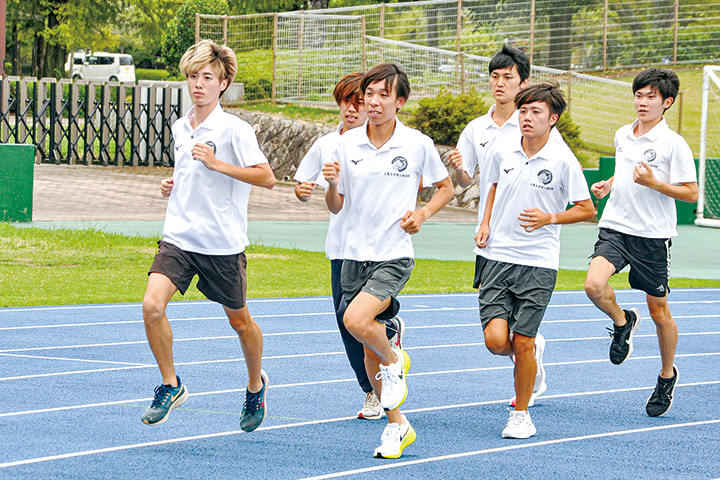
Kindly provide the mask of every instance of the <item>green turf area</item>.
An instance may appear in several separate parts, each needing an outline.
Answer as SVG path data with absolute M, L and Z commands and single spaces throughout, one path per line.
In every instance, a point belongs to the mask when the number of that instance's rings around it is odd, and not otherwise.
M 97 230 L 49 230 L 34 228 L 20 228 L 0 223 L 0 307 L 141 302 L 145 289 L 148 271 L 156 250 L 156 239 L 105 233 Z M 248 261 L 248 293 L 250 298 L 261 298 L 330 295 L 330 265 L 323 253 L 252 245 L 247 249 Z M 402 293 L 441 293 L 472 292 L 471 280 L 474 268 L 473 262 L 467 261 L 418 260 L 411 279 Z M 560 270 L 556 289 L 563 290 L 582 289 L 585 276 L 584 271 Z M 720 286 L 720 280 L 673 279 L 671 284 L 674 288 Z M 192 286 L 184 297 L 177 294 L 176 300 L 199 300 L 205 298 Z M 612 280 L 615 288 L 628 288 L 626 274 L 620 274 Z

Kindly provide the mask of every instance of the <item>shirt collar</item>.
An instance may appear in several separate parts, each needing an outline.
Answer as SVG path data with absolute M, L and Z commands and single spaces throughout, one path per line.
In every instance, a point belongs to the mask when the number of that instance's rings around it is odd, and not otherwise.
M 369 123 L 367 119 L 362 127 L 358 127 L 362 132 L 357 139 L 357 145 L 367 145 L 374 149 L 379 150 L 388 148 L 401 147 L 404 145 L 404 141 L 405 133 L 410 129 L 401 122 L 399 118 L 395 117 L 396 124 L 391 138 L 379 149 L 372 144 L 367 133 Z
M 488 128 L 492 127 L 497 128 L 501 128 L 507 125 L 519 126 L 519 111 L 516 109 L 513 113 L 503 125 L 498 125 L 491 116 L 496 109 L 496 104 L 492 104 L 486 114 L 488 121 Z
M 219 101 L 218 102 L 214 109 L 208 116 L 197 128 L 211 129 L 218 128 L 222 122 L 221 119 L 221 115 L 223 111 Z M 194 115 L 195 111 L 195 106 L 193 105 L 186 115 L 185 120 L 189 129 L 192 131 L 191 120 Z
M 641 138 L 646 138 L 651 141 L 655 141 L 665 134 L 666 134 L 669 129 L 665 118 L 663 117 L 658 124 L 657 124 L 649 131 L 640 137 L 635 137 L 634 133 L 633 133 L 636 126 L 639 122 L 639 119 L 636 119 L 632 124 L 628 133 L 628 136 L 634 140 Z

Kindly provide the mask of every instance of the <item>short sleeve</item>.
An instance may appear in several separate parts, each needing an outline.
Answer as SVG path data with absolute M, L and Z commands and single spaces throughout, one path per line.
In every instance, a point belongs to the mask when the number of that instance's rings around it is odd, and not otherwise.
M 425 145 L 425 157 L 422 168 L 422 186 L 423 188 L 434 184 L 443 180 L 449 176 L 448 171 L 432 141 Z
M 240 162 L 240 166 L 248 167 L 269 162 L 261 150 L 258 143 L 257 138 L 253 129 L 248 123 L 239 119 L 232 129 L 232 144 L 233 150 Z
M 471 179 L 473 178 L 478 164 L 478 159 L 476 150 L 471 138 L 471 123 L 463 129 L 457 144 L 457 148 L 463 156 L 463 169 Z
M 679 140 L 672 153 L 670 169 L 670 183 L 674 184 L 689 183 L 697 182 L 697 174 L 693 154 L 688 144 L 683 138 L 678 136 Z

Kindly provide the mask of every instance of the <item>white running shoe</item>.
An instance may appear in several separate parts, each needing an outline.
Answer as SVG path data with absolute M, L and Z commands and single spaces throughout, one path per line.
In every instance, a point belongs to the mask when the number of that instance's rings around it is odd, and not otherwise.
M 410 367 L 410 358 L 404 350 L 392 348 L 398 358 L 396 362 L 387 366 L 380 364 L 380 370 L 375 377 L 382 382 L 382 386 L 380 400 L 382 407 L 386 410 L 393 410 L 402 405 L 406 398 L 407 394 L 406 376 Z
M 379 400 L 373 391 L 367 393 L 364 402 L 363 407 L 357 414 L 357 418 L 360 419 L 372 420 L 379 419 L 383 417 L 384 411 L 380 404 Z
M 416 433 L 405 416 L 404 414 L 402 417 L 405 423 L 400 425 L 395 423 L 389 423 L 385 428 L 381 437 L 381 445 L 374 450 L 374 458 L 400 458 L 404 449 L 416 440 Z
M 535 357 L 537 365 L 537 372 L 535 382 L 530 400 L 529 399 L 528 407 L 534 406 L 536 399 L 547 391 L 546 376 L 546 372 L 543 363 L 543 358 L 546 342 L 545 337 L 538 333 L 535 340 Z M 516 406 L 516 397 L 513 397 L 510 402 L 509 406 L 513 408 Z
M 506 426 L 502 432 L 502 438 L 525 439 L 532 437 L 536 434 L 536 429 L 531 419 L 528 411 L 517 411 L 513 410 L 510 413 Z

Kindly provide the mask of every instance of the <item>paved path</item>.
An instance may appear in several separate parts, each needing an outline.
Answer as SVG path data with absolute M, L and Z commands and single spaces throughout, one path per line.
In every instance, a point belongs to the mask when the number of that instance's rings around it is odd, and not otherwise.
M 156 236 L 161 234 L 167 200 L 159 195 L 159 180 L 171 174 L 171 169 L 35 165 L 33 225 L 48 228 L 96 228 L 111 232 Z M 249 206 L 249 237 L 252 242 L 266 245 L 323 252 L 329 214 L 322 195 L 315 195 L 308 203 L 300 203 L 294 196 L 294 184 L 278 183 L 273 190 L 252 188 Z M 413 237 L 417 257 L 444 260 L 475 260 L 472 251 L 476 212 L 457 208 L 447 207 L 424 225 L 420 233 Z M 720 279 L 720 230 L 680 225 L 679 237 L 673 240 L 671 276 L 678 277 Z M 561 237 L 561 268 L 585 270 L 596 239 L 596 225 L 591 223 L 564 226 Z

